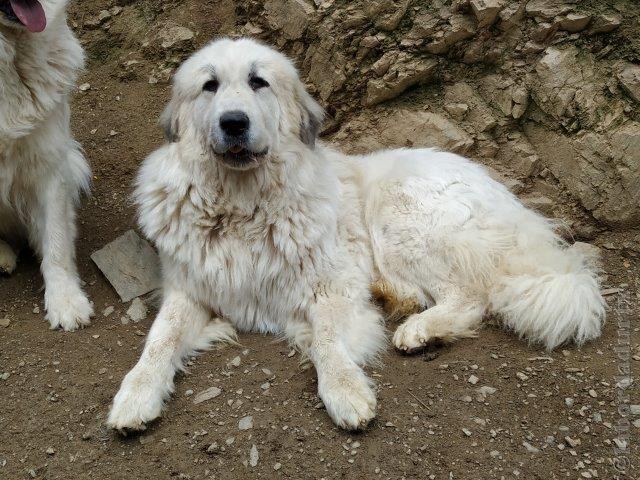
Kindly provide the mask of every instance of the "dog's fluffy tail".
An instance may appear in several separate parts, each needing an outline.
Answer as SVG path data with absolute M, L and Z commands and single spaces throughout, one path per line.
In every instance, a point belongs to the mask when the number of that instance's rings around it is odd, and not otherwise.
M 523 252 L 522 256 L 515 255 L 513 261 L 518 264 L 508 265 L 491 289 L 489 296 L 492 311 L 500 315 L 505 325 L 515 331 L 521 337 L 531 342 L 543 344 L 550 350 L 566 342 L 573 341 L 579 345 L 600 335 L 601 329 L 605 314 L 605 303 L 600 291 L 596 255 L 576 246 L 566 248 L 556 245 L 547 245 L 543 247 L 538 246 L 538 255 L 532 256 L 530 252 Z M 535 265 L 526 264 L 530 261 L 535 261 Z

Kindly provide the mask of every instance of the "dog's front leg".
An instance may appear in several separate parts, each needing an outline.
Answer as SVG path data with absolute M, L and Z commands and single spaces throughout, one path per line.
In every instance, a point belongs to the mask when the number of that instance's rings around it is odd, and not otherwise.
M 52 328 L 61 328 L 67 331 L 72 331 L 90 323 L 90 318 L 93 314 L 93 308 L 82 290 L 75 263 L 75 248 L 74 244 L 76 235 L 74 202 L 66 184 L 62 181 L 54 181 L 48 185 L 47 189 L 38 200 L 38 205 L 31 214 L 30 235 L 36 249 L 42 258 L 41 267 L 45 285 L 45 301 L 46 317 Z
M 115 398 L 107 421 L 107 425 L 124 433 L 128 430 L 144 430 L 145 424 L 160 416 L 164 403 L 173 391 L 175 372 L 183 368 L 183 359 L 197 350 L 207 349 L 213 341 L 234 341 L 235 331 L 229 323 L 218 320 L 210 322 L 210 313 L 184 293 L 176 290 L 166 292 L 160 311 L 148 335 L 142 355 L 135 367 L 126 375 Z
M 318 393 L 334 423 L 347 430 L 362 430 L 374 418 L 376 409 L 376 398 L 372 383 L 363 370 L 354 360 L 354 356 L 347 347 L 354 339 L 345 338 L 349 331 L 345 323 L 356 319 L 348 318 L 359 310 L 354 304 L 357 300 L 339 296 L 331 297 L 319 296 L 311 312 L 313 338 L 309 353 L 318 374 Z

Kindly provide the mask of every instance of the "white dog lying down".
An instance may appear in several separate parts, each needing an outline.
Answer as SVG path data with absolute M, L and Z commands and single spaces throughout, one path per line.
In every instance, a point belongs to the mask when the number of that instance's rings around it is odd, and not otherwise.
M 139 429 L 160 415 L 184 357 L 215 342 L 233 339 L 236 330 L 283 333 L 309 357 L 317 369 L 319 393 L 333 422 L 346 429 L 361 429 L 375 416 L 376 396 L 361 366 L 374 359 L 385 342 L 383 315 L 371 301 L 372 291 L 387 300 L 392 316 L 409 318 L 397 329 L 393 341 L 397 348 L 411 352 L 436 339 L 447 341 L 473 336 L 485 313 L 494 313 L 521 336 L 550 349 L 570 340 L 580 343 L 599 336 L 604 307 L 595 273 L 583 253 L 562 243 L 547 220 L 523 207 L 507 189 L 490 178 L 483 169 L 456 155 L 429 150 L 393 150 L 353 158 L 314 142 L 323 112 L 305 90 L 294 67 L 283 55 L 249 39 L 222 39 L 212 43 L 187 60 L 176 74 L 172 98 L 163 116 L 170 142 L 147 158 L 138 177 L 136 196 L 141 226 L 160 251 L 164 274 L 164 299 L 139 362 L 125 377 L 111 409 L 107 424 L 119 430 Z
M 16 255 L 10 244 L 14 247 L 26 238 L 42 259 L 41 268 L 45 283 L 45 306 L 51 327 L 73 330 L 88 323 L 93 310 L 81 288 L 74 260 L 75 208 L 80 192 L 88 188 L 90 176 L 89 168 L 70 132 L 68 95 L 75 83 L 77 73 L 83 66 L 83 51 L 67 25 L 65 14 L 66 0 L 0 0 L 0 273 L 11 273 L 16 267 Z

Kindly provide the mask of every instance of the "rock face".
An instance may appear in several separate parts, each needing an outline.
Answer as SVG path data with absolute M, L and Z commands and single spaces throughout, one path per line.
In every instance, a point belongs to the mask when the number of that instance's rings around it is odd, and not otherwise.
M 374 105 L 396 97 L 410 87 L 427 81 L 431 79 L 436 69 L 438 63 L 435 59 L 410 60 L 405 53 L 392 52 L 386 54 L 372 66 L 373 71 L 382 77 L 373 79 L 368 82 L 365 103 L 367 105 Z
M 591 212 L 596 219 L 606 224 L 617 227 L 633 227 L 640 222 L 640 158 L 640 123 L 630 121 L 606 134 L 591 132 L 582 132 L 573 138 L 541 128 L 533 124 L 526 126 L 526 132 L 533 145 L 540 154 L 543 162 L 557 179 L 574 195 L 578 198 L 585 209 Z
M 264 3 L 266 19 L 270 28 L 276 31 L 280 31 L 286 40 L 295 40 L 301 38 L 307 27 L 310 17 L 314 11 L 313 5 L 302 0 L 288 0 L 284 1 L 270 0 Z
M 561 124 L 567 129 L 576 131 L 582 128 L 594 127 L 603 116 L 607 107 L 607 102 L 604 96 L 604 80 L 597 75 L 594 69 L 594 62 L 592 56 L 586 55 L 582 58 L 578 59 L 579 51 L 574 47 L 562 49 L 550 47 L 545 52 L 535 68 L 535 74 L 531 82 L 533 99 L 538 107 Z
M 498 14 L 504 5 L 502 1 L 498 0 L 471 0 L 470 3 L 471 7 L 480 27 L 489 27 L 496 21 Z
M 618 75 L 618 79 L 622 87 L 626 92 L 635 102 L 640 103 L 640 65 L 627 65 Z
M 365 152 L 377 149 L 392 147 L 434 147 L 465 154 L 473 145 L 474 141 L 468 134 L 445 117 L 434 113 L 401 109 L 394 112 L 388 117 L 380 119 L 374 127 L 376 134 L 369 136 L 363 136 L 355 142 L 351 141 L 348 129 L 343 130 L 342 134 L 336 136 L 336 140 L 342 144 L 346 149 L 356 152 Z M 358 130 L 358 118 L 350 125 Z
M 309 90 L 329 112 L 324 132 L 350 151 L 363 151 L 386 146 L 436 146 L 460 152 L 488 165 L 515 184 L 519 194 L 535 199 L 544 197 L 541 208 L 562 216 L 584 232 L 638 228 L 637 140 L 640 127 L 640 14 L 636 0 L 609 0 L 601 2 L 570 0 L 435 0 L 423 3 L 406 0 L 238 0 L 222 33 L 251 35 L 282 50 L 294 59 Z M 209 40 L 211 19 L 180 19 L 177 7 L 163 7 L 163 22 L 143 32 L 147 39 L 140 47 L 140 55 L 130 54 L 122 58 L 122 71 L 116 74 L 123 79 L 142 74 L 152 83 L 167 83 L 176 65 L 197 47 Z M 131 16 L 136 0 L 88 20 L 87 29 L 102 42 L 96 42 L 96 57 L 101 58 L 103 45 L 119 33 L 123 44 L 130 40 L 126 23 Z
M 160 41 L 161 47 L 166 50 L 168 49 L 185 48 L 191 45 L 191 41 L 194 37 L 194 33 L 192 31 L 185 27 L 177 25 L 168 25 L 158 33 L 158 38 Z

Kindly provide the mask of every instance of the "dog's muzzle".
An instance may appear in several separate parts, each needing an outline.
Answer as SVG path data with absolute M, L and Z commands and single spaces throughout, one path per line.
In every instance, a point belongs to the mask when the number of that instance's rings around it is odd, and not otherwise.
M 262 157 L 268 153 L 268 149 L 258 151 L 251 147 L 249 137 L 251 123 L 249 117 L 242 111 L 235 110 L 223 113 L 219 121 L 219 129 L 222 134 L 223 141 L 215 144 L 214 151 L 224 164 L 234 169 L 245 170 L 253 167 L 257 165 Z

